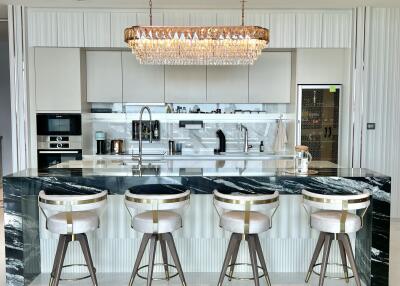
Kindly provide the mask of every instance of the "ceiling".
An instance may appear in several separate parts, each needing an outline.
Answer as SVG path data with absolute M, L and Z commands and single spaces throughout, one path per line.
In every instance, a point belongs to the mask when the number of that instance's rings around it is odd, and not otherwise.
M 348 8 L 360 6 L 389 7 L 400 7 L 400 0 L 247 0 L 246 7 L 251 8 Z M 135 8 L 148 8 L 148 0 L 0 0 L 0 3 L 22 4 L 26 6 L 45 7 L 90 7 Z M 156 8 L 240 8 L 240 0 L 153 0 L 153 7 Z

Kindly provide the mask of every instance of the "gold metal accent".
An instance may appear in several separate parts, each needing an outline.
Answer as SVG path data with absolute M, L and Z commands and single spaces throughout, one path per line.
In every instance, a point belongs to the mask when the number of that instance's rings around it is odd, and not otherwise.
M 361 228 L 363 228 L 364 224 L 364 217 L 369 207 L 368 205 L 363 211 L 360 216 L 361 220 Z
M 46 204 L 55 205 L 69 205 L 67 204 L 74 205 L 80 205 L 96 203 L 107 199 L 107 195 L 104 195 L 104 196 L 92 199 L 82 200 L 68 201 L 70 200 L 58 200 L 46 199 L 39 197 L 39 202 Z
M 250 212 L 251 206 L 250 201 L 246 201 L 245 205 L 244 218 L 244 231 L 243 233 L 244 235 L 249 234 L 250 222 Z
M 342 212 L 340 218 L 340 233 L 345 233 L 346 231 L 346 222 L 348 214 L 347 210 L 346 210 Z
M 171 199 L 144 199 L 140 198 L 132 197 L 126 195 L 125 198 L 128 201 L 136 203 L 148 204 L 152 204 L 155 201 L 161 204 L 173 203 L 182 202 L 190 199 L 190 194 L 187 194 L 189 195 L 183 197 Z
M 70 212 L 66 212 L 67 229 L 67 234 L 73 234 L 73 223 L 72 212 L 68 211 Z
M 71 279 L 63 278 L 58 279 L 61 281 L 70 281 L 70 282 L 83 280 L 91 277 L 90 273 L 89 275 L 81 277 L 75 278 L 69 278 Z M 65 265 L 61 267 L 63 268 L 67 268 L 77 266 L 83 266 L 88 268 L 88 265 L 84 264 L 68 264 L 70 265 Z M 51 274 L 50 282 L 53 278 L 54 280 L 53 274 Z M 94 271 L 96 274 L 96 270 L 94 267 Z
M 344 277 L 340 276 L 333 276 L 325 275 L 325 278 L 328 278 L 336 280 L 347 280 L 353 278 L 355 277 L 353 276 L 347 276 L 347 278 L 346 279 L 346 274 Z M 318 263 L 314 265 L 313 270 L 312 272 L 318 276 L 322 275 L 321 274 L 315 270 L 315 267 L 323 265 L 321 264 L 323 263 Z M 342 267 L 345 265 L 338 263 L 327 263 L 327 265 L 333 265 Z M 352 271 L 351 267 L 350 267 L 347 265 L 346 264 L 347 269 Z M 308 275 L 311 275 L 311 271 L 310 274 Z
M 319 198 L 313 197 L 306 195 L 303 194 L 303 198 L 306 200 L 307 200 L 320 203 L 337 204 L 342 204 L 342 206 L 348 206 L 349 204 L 353 204 L 366 202 L 370 200 L 369 197 L 362 198 L 358 199 L 352 199 L 348 200 L 344 199 L 337 199 Z
M 268 204 L 273 203 L 279 201 L 279 196 L 270 199 L 262 200 L 249 200 L 244 197 L 243 200 L 236 200 L 223 198 L 216 196 L 215 195 L 215 200 L 225 203 L 234 204 L 238 204 L 245 205 L 248 203 L 251 205 L 253 205 Z
M 179 275 L 178 271 L 177 273 L 176 273 L 172 275 L 169 274 L 169 276 L 165 278 L 154 278 L 151 280 L 158 281 L 163 281 L 168 280 L 175 277 Z M 141 266 L 142 267 L 138 268 L 137 275 L 139 277 L 142 279 L 147 280 L 147 277 L 141 275 L 139 272 L 142 269 L 147 268 L 149 267 L 148 263 L 147 265 Z M 163 266 L 167 265 L 169 269 L 170 267 L 176 269 L 176 267 L 175 265 L 160 263 L 155 263 L 154 266 Z M 170 273 L 169 271 L 168 273 Z
M 243 281 L 248 281 L 256 279 L 253 277 L 237 277 L 230 274 L 225 273 L 225 276 L 229 278 L 230 279 L 238 280 Z M 227 269 L 229 269 L 233 266 L 244 266 L 242 265 L 249 266 L 253 266 L 249 263 L 234 263 L 236 264 L 232 264 L 228 265 Z M 263 269 L 262 267 L 257 265 L 257 268 L 261 269 L 263 273 L 264 274 L 258 274 L 260 275 L 256 278 L 259 279 L 266 276 L 266 274 Z

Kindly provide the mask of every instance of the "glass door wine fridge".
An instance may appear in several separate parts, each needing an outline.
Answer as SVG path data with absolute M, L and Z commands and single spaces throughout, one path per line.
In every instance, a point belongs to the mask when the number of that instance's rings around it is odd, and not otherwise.
M 341 85 L 298 85 L 297 138 L 297 144 L 308 146 L 314 160 L 323 161 L 329 161 L 333 163 L 337 163 L 338 159 L 339 119 L 339 102 L 341 90 Z

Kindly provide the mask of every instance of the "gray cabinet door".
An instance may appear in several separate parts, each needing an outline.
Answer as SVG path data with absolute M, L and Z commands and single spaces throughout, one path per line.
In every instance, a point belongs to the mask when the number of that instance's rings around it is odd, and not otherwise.
M 165 66 L 165 101 L 169 103 L 206 103 L 206 66 Z
M 122 102 L 122 76 L 121 51 L 87 51 L 86 56 L 87 78 L 87 102 L 104 102 L 113 103 Z
M 122 54 L 123 90 L 123 101 L 130 103 L 164 103 L 164 66 L 156 65 L 141 65 L 132 53 L 123 51 Z
M 36 108 L 38 112 L 81 112 L 81 75 L 80 48 L 35 48 L 35 80 Z
M 248 66 L 207 66 L 207 103 L 248 103 Z
M 263 52 L 260 57 L 253 66 L 250 66 L 249 71 L 249 103 L 290 103 L 291 79 L 291 52 Z

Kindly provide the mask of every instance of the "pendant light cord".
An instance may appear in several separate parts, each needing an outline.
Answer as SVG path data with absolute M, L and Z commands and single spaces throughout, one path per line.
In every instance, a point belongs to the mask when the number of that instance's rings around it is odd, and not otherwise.
M 154 25 L 153 24 L 153 20 L 152 9 L 152 0 L 149 0 L 149 8 L 150 12 L 149 17 L 150 15 L 150 26 Z
M 246 25 L 245 24 L 245 2 L 246 2 L 245 0 L 241 0 L 242 6 L 242 17 L 241 15 L 242 19 L 242 26 Z

